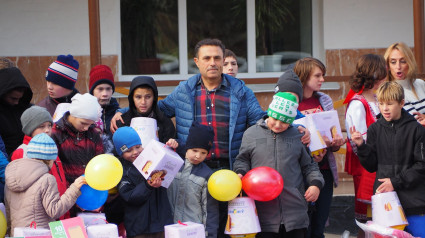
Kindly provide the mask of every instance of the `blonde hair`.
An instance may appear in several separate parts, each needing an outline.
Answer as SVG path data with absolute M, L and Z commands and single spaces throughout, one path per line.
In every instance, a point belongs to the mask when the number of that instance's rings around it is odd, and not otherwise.
M 401 42 L 396 42 L 388 47 L 384 55 L 387 65 L 389 71 L 390 69 L 390 55 L 393 51 L 394 50 L 398 50 L 403 54 L 407 64 L 409 68 L 407 73 L 406 78 L 411 86 L 414 94 L 417 99 L 418 97 L 416 91 L 414 87 L 413 82 L 416 78 L 417 68 L 417 64 L 412 51 L 405 43 Z M 388 75 L 389 81 L 393 81 L 394 79 L 390 71 Z
M 394 100 L 400 103 L 404 100 L 404 91 L 403 87 L 399 84 L 393 81 L 389 82 L 385 82 L 381 84 L 377 91 L 377 96 L 378 102 L 386 102 Z

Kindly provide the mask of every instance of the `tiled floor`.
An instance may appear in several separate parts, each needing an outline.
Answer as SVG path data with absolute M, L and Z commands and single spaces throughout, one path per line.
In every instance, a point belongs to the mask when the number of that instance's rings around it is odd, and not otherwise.
M 354 186 L 352 181 L 340 181 L 338 187 L 336 188 L 334 188 L 334 196 L 353 195 L 354 195 Z M 333 234 L 325 233 L 325 237 L 328 238 L 340 238 L 342 234 Z M 349 238 L 354 238 L 357 236 L 349 236 Z
M 354 195 L 354 186 L 353 181 L 340 181 L 338 187 L 336 188 L 334 188 L 334 196 L 341 195 Z

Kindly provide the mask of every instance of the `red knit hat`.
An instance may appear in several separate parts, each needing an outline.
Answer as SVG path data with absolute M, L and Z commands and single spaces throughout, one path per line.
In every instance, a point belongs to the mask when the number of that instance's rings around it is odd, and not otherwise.
M 93 91 L 97 85 L 105 83 L 112 85 L 113 91 L 115 91 L 114 78 L 114 76 L 111 70 L 108 66 L 104 65 L 97 65 L 91 69 L 90 74 L 89 73 L 90 79 L 89 84 L 90 94 L 93 94 Z

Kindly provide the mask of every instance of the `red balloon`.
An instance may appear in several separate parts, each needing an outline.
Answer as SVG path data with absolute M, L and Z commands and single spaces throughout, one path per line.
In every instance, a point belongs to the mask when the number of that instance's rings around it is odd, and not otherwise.
M 253 199 L 259 201 L 269 201 L 274 199 L 279 196 L 282 191 L 284 183 L 282 177 L 279 172 L 272 168 L 264 166 L 258 167 L 251 170 L 242 178 L 242 187 L 248 196 Z

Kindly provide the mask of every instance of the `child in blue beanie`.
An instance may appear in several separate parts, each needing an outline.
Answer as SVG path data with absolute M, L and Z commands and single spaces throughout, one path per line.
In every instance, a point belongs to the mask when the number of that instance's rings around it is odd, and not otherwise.
M 152 181 L 147 181 L 133 164 L 134 160 L 138 157 L 143 150 L 141 140 L 137 133 L 133 128 L 124 126 L 118 129 L 113 135 L 113 141 L 117 154 L 121 157 L 123 165 L 124 171 L 122 179 L 118 186 L 119 193 L 124 202 L 125 209 L 124 224 L 128 237 L 134 237 L 144 235 L 155 237 L 164 237 L 164 226 L 172 223 L 171 212 L 171 208 L 167 196 L 166 188 L 161 187 L 162 179 L 158 178 Z

